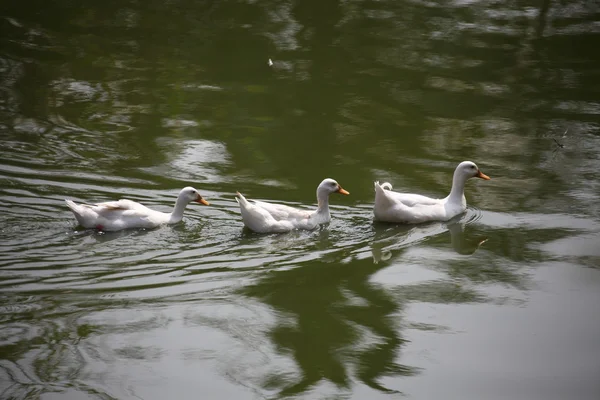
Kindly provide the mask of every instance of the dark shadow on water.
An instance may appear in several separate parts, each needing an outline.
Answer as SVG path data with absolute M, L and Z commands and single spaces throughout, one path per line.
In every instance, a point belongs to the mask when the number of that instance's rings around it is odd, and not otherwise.
M 418 369 L 397 363 L 398 352 L 404 342 L 397 329 L 397 316 L 401 311 L 401 306 L 384 289 L 372 284 L 368 279 L 383 267 L 373 263 L 367 258 L 349 265 L 337 262 L 311 261 L 293 269 L 273 271 L 253 285 L 242 289 L 243 295 L 259 299 L 294 320 L 294 324 L 280 323 L 268 333 L 280 353 L 292 355 L 301 371 L 300 376 L 294 381 L 276 375 L 268 377 L 263 386 L 271 388 L 277 387 L 281 389 L 279 396 L 292 396 L 303 392 L 324 381 L 329 381 L 340 387 L 349 388 L 352 383 L 352 376 L 372 388 L 385 392 L 394 392 L 377 382 L 385 376 L 410 375 L 416 373 Z

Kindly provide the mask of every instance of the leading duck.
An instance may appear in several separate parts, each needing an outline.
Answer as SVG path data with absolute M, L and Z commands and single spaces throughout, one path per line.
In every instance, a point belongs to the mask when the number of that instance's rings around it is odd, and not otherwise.
M 399 223 L 415 224 L 430 221 L 446 221 L 464 212 L 467 206 L 464 191 L 465 184 L 468 179 L 476 177 L 486 180 L 491 178 L 481 172 L 475 163 L 468 161 L 463 161 L 456 167 L 453 177 L 452 187 L 449 195 L 442 199 L 436 199 L 416 194 L 399 193 L 392 191 L 392 185 L 388 182 L 381 184 L 375 181 L 375 198 L 374 211 L 375 219 L 379 221 Z

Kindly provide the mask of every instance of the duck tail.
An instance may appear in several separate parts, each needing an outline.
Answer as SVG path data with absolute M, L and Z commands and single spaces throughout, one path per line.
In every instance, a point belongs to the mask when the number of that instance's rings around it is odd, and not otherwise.
M 67 207 L 69 207 L 73 213 L 73 214 L 77 215 L 81 215 L 82 210 L 81 208 L 82 206 L 76 203 L 72 200 L 66 200 L 65 198 L 65 203 L 67 203 Z
M 65 202 L 68 207 L 75 213 L 77 213 L 79 209 L 79 207 L 76 203 L 71 200 L 69 200 L 65 199 Z
M 247 207 L 248 203 L 248 202 L 244 196 L 238 191 L 236 191 L 236 198 L 235 196 L 236 201 L 240 206 Z
M 374 184 L 374 185 L 376 193 L 378 188 L 382 190 L 392 190 L 392 186 L 391 183 L 387 182 L 380 184 L 379 181 L 375 181 Z
M 83 225 L 83 219 L 82 210 L 81 206 L 70 200 L 65 199 L 66 204 L 72 212 L 79 223 L 79 224 Z

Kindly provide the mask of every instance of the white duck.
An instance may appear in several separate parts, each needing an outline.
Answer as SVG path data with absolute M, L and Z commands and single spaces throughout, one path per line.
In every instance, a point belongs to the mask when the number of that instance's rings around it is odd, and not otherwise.
M 491 179 L 481 172 L 475 163 L 468 161 L 463 161 L 455 168 L 450 195 L 442 199 L 435 199 L 416 194 L 409 194 L 394 192 L 390 183 L 383 183 L 375 182 L 375 195 L 374 214 L 377 221 L 415 224 L 430 221 L 446 221 L 464 212 L 467 206 L 464 191 L 465 184 L 468 179 L 475 177 L 487 180 Z
M 317 210 L 313 211 L 302 210 L 293 207 L 260 201 L 254 201 L 253 205 L 244 196 L 237 192 L 236 200 L 240 207 L 242 219 L 246 227 L 255 232 L 262 233 L 287 232 L 296 229 L 310 230 L 314 229 L 321 224 L 328 223 L 331 219 L 329 208 L 329 195 L 332 193 L 350 194 L 345 190 L 333 179 L 327 178 L 320 183 L 316 190 L 318 205 Z
M 79 224 L 85 228 L 93 228 L 104 231 L 116 231 L 131 228 L 153 228 L 163 224 L 175 224 L 182 220 L 185 207 L 193 201 L 206 205 L 210 204 L 199 193 L 194 187 L 184 187 L 179 194 L 173 212 L 166 213 L 153 210 L 139 203 L 125 199 L 109 202 L 100 203 L 91 205 L 87 204 L 77 204 L 70 200 L 64 200 L 73 213 Z

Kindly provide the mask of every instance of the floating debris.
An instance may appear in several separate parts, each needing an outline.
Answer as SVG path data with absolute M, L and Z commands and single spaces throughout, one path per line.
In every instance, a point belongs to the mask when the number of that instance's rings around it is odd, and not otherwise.
M 564 148 L 564 144 L 559 143 L 554 137 L 553 139 L 554 141 L 557 145 L 558 146 L 561 148 Z

